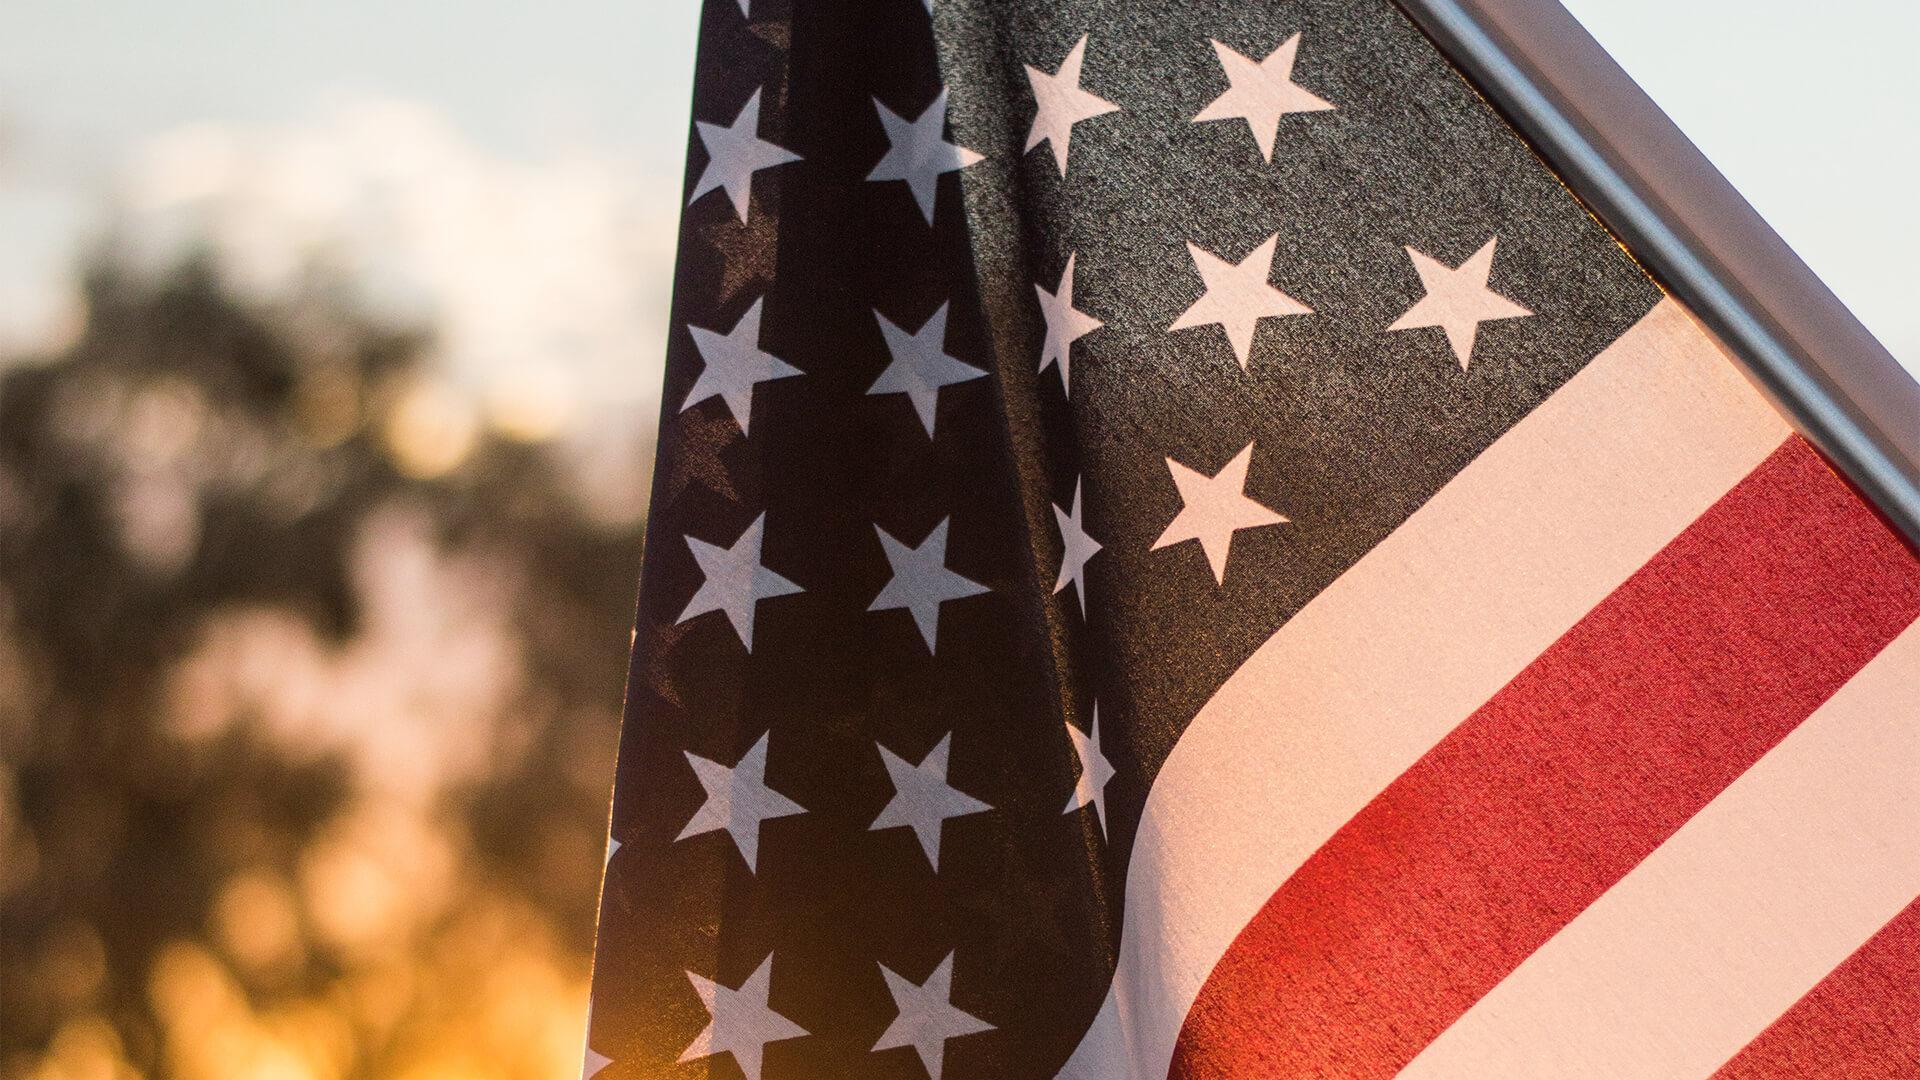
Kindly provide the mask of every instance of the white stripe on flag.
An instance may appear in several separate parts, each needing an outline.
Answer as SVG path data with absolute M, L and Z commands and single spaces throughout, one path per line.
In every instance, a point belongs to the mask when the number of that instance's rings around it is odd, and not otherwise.
M 1708 1077 L 1920 894 L 1920 623 L 1910 627 L 1825 704 L 1616 885 L 1518 967 L 1399 1073 L 1404 1080 L 1577 1080 L 1697 1080 Z
M 1789 433 L 1777 415 L 1740 376 L 1715 343 L 1676 303 L 1666 300 L 1474 461 L 1396 531 L 1290 620 L 1225 683 L 1190 725 L 1153 784 L 1132 853 L 1118 970 L 1109 997 L 1060 1077 L 1073 1080 L 1164 1079 L 1187 1011 L 1213 966 L 1260 906 L 1337 829 L 1773 451 Z

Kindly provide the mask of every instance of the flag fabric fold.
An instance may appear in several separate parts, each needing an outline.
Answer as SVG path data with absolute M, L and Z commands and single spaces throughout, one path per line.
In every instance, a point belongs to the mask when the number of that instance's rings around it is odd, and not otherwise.
M 1902 977 L 1920 883 L 1920 560 L 1753 389 L 1718 343 L 1643 271 L 1390 0 L 711 0 L 703 13 L 661 435 L 600 914 L 585 1072 L 602 1077 L 1176 1077 L 1909 1076 L 1920 1070 L 1920 989 Z

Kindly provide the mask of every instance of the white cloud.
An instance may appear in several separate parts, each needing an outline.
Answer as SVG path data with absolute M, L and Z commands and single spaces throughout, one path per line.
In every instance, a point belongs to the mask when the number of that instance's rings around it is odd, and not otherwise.
M 121 226 L 133 264 L 163 270 L 194 250 L 210 250 L 228 280 L 252 299 L 274 302 L 292 297 L 318 266 L 346 284 L 366 311 L 394 326 L 430 329 L 445 374 L 482 403 L 494 402 L 508 427 L 564 424 L 601 442 L 648 446 L 657 411 L 678 210 L 677 173 L 585 147 L 534 160 L 510 159 L 480 148 L 428 105 L 365 98 L 336 105 L 305 123 L 258 127 L 200 124 L 168 131 L 138 146 L 120 184 Z

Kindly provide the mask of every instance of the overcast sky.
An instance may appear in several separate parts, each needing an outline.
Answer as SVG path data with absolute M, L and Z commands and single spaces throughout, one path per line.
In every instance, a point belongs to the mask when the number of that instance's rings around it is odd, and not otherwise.
M 1562 0 L 1824 280 L 1911 370 L 1920 373 L 1920 215 L 1916 208 L 1916 176 L 1920 174 L 1920 65 L 1914 61 L 1914 43 L 1920 40 L 1920 2 L 1910 0 L 1656 0 Z
M 255 0 L 10 0 L 0 47 L 0 343 L 34 331 L 36 312 L 65 286 L 75 246 L 92 226 L 115 179 L 154 137 L 195 122 L 256 130 L 310 123 L 343 97 L 423 104 L 480 155 L 520 163 L 587 151 L 632 175 L 635 193 L 671 219 L 686 138 L 694 0 L 554 0 L 541 4 L 476 4 L 466 0 L 331 0 L 324 4 L 262 4 Z M 1903 362 L 1920 371 L 1920 214 L 1915 214 L 1914 176 L 1920 175 L 1920 70 L 1910 53 L 1920 34 L 1920 5 L 1910 0 L 1660 0 L 1567 0 L 1571 8 Z

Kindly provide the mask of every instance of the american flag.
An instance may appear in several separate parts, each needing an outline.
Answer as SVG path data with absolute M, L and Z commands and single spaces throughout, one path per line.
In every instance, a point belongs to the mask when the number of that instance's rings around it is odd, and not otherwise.
M 603 888 L 585 1073 L 601 1077 L 891 1078 L 1510 1077 L 1915 1077 L 1920 1057 L 1920 562 L 1388 0 L 712 0 L 704 10 L 661 442 Z

